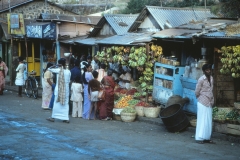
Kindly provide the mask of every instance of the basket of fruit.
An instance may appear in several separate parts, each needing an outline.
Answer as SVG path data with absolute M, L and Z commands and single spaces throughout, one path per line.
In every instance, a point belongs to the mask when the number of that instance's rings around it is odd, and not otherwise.
M 136 110 L 138 116 L 142 116 L 143 118 L 144 114 L 144 107 L 142 106 L 135 106 L 135 110 Z
M 125 108 L 120 112 L 122 113 L 120 113 L 122 121 L 125 122 L 133 122 L 135 119 L 137 115 L 137 114 L 136 110 L 132 107 L 129 106 Z

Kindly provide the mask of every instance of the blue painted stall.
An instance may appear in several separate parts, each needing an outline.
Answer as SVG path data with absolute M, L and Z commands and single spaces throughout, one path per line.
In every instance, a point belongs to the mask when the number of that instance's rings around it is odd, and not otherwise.
M 154 72 L 153 91 L 153 95 L 152 93 L 153 99 L 154 101 L 165 105 L 169 97 L 170 97 L 173 95 L 177 95 L 182 96 L 183 92 L 183 89 L 181 83 L 180 78 L 183 73 L 185 68 L 181 66 L 176 66 L 165 64 L 161 64 L 163 63 L 156 62 L 154 66 Z
M 182 77 L 181 75 L 180 79 L 182 84 L 183 89 L 183 93 L 182 97 L 185 98 L 185 97 L 189 98 L 190 101 L 184 105 L 183 110 L 184 110 L 191 113 L 196 114 L 197 114 L 197 100 L 195 94 L 195 90 L 197 82 L 197 80 L 188 78 L 186 77 Z

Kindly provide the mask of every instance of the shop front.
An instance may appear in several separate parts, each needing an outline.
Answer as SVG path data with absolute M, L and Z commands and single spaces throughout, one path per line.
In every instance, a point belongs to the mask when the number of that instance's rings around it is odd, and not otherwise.
M 56 63 L 57 56 L 56 52 L 57 48 L 56 43 L 56 24 L 54 23 L 47 22 L 42 23 L 40 22 L 37 22 L 29 24 L 26 26 L 27 42 L 27 50 L 26 52 L 26 47 L 22 49 L 23 54 L 26 54 L 28 65 L 28 71 L 30 71 L 34 70 L 37 72 L 37 76 L 41 75 L 42 71 L 46 66 L 48 62 Z

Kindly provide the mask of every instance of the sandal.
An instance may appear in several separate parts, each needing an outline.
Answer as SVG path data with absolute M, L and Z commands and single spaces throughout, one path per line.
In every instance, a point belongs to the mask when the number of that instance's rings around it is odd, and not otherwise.
M 56 120 L 53 118 L 48 118 L 45 120 L 51 121 L 49 122 L 54 122 Z
M 200 144 L 204 144 L 204 141 L 196 141 L 196 143 Z
M 211 140 L 204 140 L 204 142 L 212 144 L 217 144 Z
M 69 120 L 63 120 L 64 123 L 70 123 Z

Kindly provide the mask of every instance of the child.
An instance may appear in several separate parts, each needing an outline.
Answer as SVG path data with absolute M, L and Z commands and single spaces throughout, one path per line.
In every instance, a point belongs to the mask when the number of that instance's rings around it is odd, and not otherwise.
M 89 115 L 88 117 L 90 118 L 91 113 L 94 107 L 94 119 L 96 119 L 97 106 L 98 98 L 98 93 L 100 89 L 100 82 L 96 79 L 98 79 L 98 73 L 97 71 L 93 71 L 93 74 L 92 72 L 94 79 L 90 80 L 88 86 L 88 90 L 89 98 L 91 101 L 91 105 Z
M 72 117 L 82 117 L 82 103 L 83 99 L 82 95 L 83 89 L 82 84 L 80 82 L 80 77 L 76 77 L 71 86 L 71 96 L 70 100 L 73 101 Z

